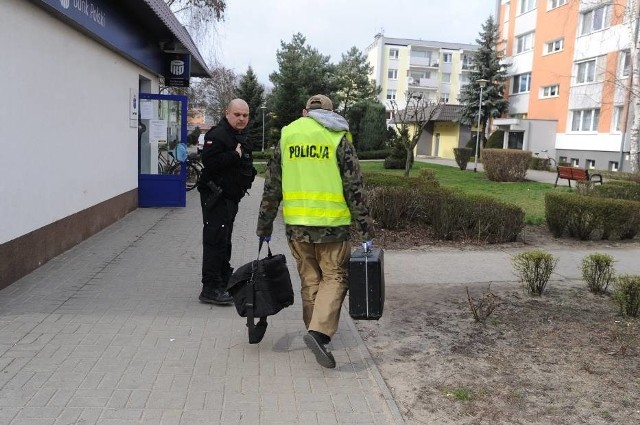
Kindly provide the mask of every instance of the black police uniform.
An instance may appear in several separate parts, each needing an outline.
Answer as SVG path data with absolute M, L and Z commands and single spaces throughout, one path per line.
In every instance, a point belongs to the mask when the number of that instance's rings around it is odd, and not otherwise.
M 197 187 L 200 193 L 203 216 L 203 248 L 202 279 L 203 289 L 199 299 L 204 302 L 220 304 L 231 304 L 232 300 L 225 288 L 233 270 L 230 265 L 233 227 L 239 203 L 251 186 L 256 173 L 253 163 L 252 153 L 246 130 L 236 131 L 224 117 L 218 125 L 206 133 L 202 157 L 204 167 Z M 236 147 L 239 142 L 242 147 L 242 156 L 238 155 Z

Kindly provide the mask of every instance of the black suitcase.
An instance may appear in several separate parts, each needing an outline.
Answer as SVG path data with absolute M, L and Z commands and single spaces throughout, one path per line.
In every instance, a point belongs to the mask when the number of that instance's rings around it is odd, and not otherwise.
M 384 251 L 380 248 L 373 247 L 366 254 L 362 247 L 358 247 L 351 255 L 349 266 L 349 314 L 354 319 L 377 320 L 382 316 L 385 296 L 384 273 Z

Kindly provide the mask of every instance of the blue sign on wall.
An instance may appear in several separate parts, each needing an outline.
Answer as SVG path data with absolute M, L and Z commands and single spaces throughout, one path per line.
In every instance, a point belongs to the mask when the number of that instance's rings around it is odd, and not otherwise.
M 114 50 L 144 65 L 158 74 L 164 74 L 163 53 L 158 43 L 151 39 L 140 22 L 127 15 L 118 2 L 113 2 L 106 0 L 35 0 L 34 3 L 44 7 L 89 36 L 109 46 Z

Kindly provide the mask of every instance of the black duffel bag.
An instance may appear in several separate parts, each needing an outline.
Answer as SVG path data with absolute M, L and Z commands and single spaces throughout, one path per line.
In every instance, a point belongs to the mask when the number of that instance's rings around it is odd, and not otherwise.
M 263 243 L 260 241 L 257 259 L 238 268 L 231 277 L 227 286 L 227 290 L 233 298 L 236 309 L 239 315 L 247 318 L 249 341 L 252 344 L 258 343 L 262 340 L 267 328 L 267 316 L 274 315 L 284 308 L 293 304 L 294 296 L 289 271 L 286 264 L 286 257 L 282 254 L 273 255 L 267 241 L 268 254 L 265 258 L 259 259 Z M 259 318 L 258 324 L 254 323 L 254 318 Z

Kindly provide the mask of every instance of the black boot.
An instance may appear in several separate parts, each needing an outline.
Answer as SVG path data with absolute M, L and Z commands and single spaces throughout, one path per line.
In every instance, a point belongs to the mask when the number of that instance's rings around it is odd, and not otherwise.
M 214 304 L 219 305 L 233 305 L 233 299 L 230 294 L 226 291 L 222 289 L 214 288 L 216 289 L 210 289 L 203 286 L 203 290 L 200 295 L 199 300 L 204 303 Z

